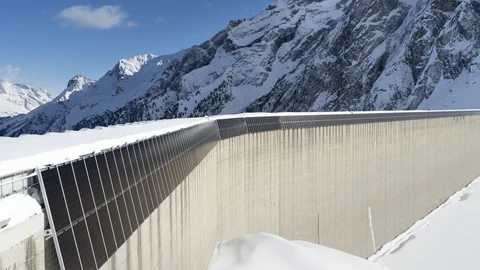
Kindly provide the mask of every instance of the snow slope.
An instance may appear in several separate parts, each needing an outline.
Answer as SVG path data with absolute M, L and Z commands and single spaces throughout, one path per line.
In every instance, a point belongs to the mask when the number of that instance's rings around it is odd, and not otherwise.
M 442 78 L 438 84 L 435 90 L 428 99 L 425 100 L 419 105 L 418 109 L 442 109 L 446 110 L 454 108 L 462 109 L 471 108 L 475 108 L 480 106 L 480 93 L 479 89 L 480 85 L 480 59 L 479 57 L 478 67 L 470 72 L 464 71 L 455 79 L 448 79 Z
M 290 241 L 274 235 L 262 233 L 243 236 L 233 240 L 219 243 L 216 248 L 208 270 L 262 270 L 266 269 L 285 270 L 383 270 L 389 269 L 378 264 L 372 263 L 358 257 L 339 251 L 322 246 L 302 241 Z
M 52 96 L 43 89 L 33 88 L 27 85 L 21 84 L 13 84 L 7 81 L 0 80 L 0 117 L 14 116 L 20 114 L 25 114 L 38 107 L 52 100 Z
M 0 233 L 4 230 L 12 227 L 23 222 L 32 216 L 36 214 L 42 213 L 41 206 L 37 202 L 37 201 L 28 195 L 22 194 L 14 194 L 1 199 L 0 200 Z
M 480 177 L 471 184 L 455 194 L 444 204 L 423 219 L 419 221 L 404 233 L 386 245 L 376 254 L 369 258 L 370 261 L 377 262 L 394 270 L 401 270 L 405 269 L 414 270 L 432 269 L 439 270 L 462 269 L 480 269 L 479 249 L 480 237 Z

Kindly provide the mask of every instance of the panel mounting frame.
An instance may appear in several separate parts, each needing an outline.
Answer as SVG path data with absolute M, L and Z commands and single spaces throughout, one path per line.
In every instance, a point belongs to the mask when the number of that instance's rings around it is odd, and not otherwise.
M 47 196 L 45 187 L 41 171 L 37 166 L 35 170 L 37 175 L 41 189 L 41 191 L 46 210 L 47 216 L 49 222 L 50 228 L 53 238 L 55 248 L 57 255 L 57 257 L 59 264 L 61 270 L 65 270 L 65 267 L 62 254 L 60 248 L 57 234 L 53 220 L 51 212 L 51 210 Z

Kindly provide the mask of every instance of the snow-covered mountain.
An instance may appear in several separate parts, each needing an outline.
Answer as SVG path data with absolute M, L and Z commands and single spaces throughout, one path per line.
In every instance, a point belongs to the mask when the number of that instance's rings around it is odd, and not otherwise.
M 477 87 L 480 77 L 480 0 L 278 0 L 252 19 L 234 21 L 208 41 L 173 56 L 159 57 L 148 55 L 121 61 L 98 82 L 88 83 L 79 91 L 72 93 L 67 101 L 55 101 L 27 115 L 14 118 L 0 124 L 0 134 L 14 136 L 24 133 L 41 133 L 146 120 L 244 112 L 368 110 L 480 108 L 480 92 Z
M 26 115 L 17 116 L 0 122 L 0 135 L 15 136 L 22 134 L 42 134 L 49 131 L 62 131 L 75 128 L 75 124 L 85 119 L 109 113 L 122 107 L 128 102 L 144 95 L 151 85 L 169 66 L 172 61 L 181 58 L 185 52 L 183 51 L 173 55 L 157 57 L 151 54 L 143 55 L 121 60 L 97 82 L 80 75 L 75 76 L 69 81 L 65 90 L 51 102 L 37 109 Z
M 30 86 L 23 84 L 13 84 L 9 82 L 4 80 L 0 80 L 0 117 L 4 117 L 13 116 L 20 114 L 25 114 L 38 107 L 52 100 L 52 96 L 43 89 L 37 88 L 33 88 Z

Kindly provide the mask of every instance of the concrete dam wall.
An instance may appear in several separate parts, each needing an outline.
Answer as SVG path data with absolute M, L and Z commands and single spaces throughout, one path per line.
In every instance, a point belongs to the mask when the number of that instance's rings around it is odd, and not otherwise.
M 205 269 L 208 265 L 217 242 L 256 232 L 268 232 L 293 240 L 303 240 L 327 246 L 366 258 L 444 202 L 448 198 L 480 175 L 478 160 L 480 156 L 480 111 L 457 111 L 453 112 L 420 112 L 337 114 L 306 114 L 259 117 L 219 118 L 203 124 L 98 155 L 56 166 L 42 172 L 47 208 L 54 239 L 44 249 L 58 254 L 60 265 L 64 264 L 66 269 Z M 103 203 L 87 206 L 80 178 L 87 177 L 91 192 L 96 189 L 89 162 L 93 158 L 99 171 Z M 57 195 L 64 199 L 66 216 L 60 213 Z M 108 175 L 114 194 L 108 195 L 105 179 Z M 61 183 L 61 192 L 54 192 L 56 182 Z M 101 172 L 102 163 L 108 168 L 108 174 Z M 97 195 L 92 193 L 89 198 L 95 202 Z M 53 259 L 45 267 L 54 267 Z M 77 195 L 68 191 L 76 188 Z

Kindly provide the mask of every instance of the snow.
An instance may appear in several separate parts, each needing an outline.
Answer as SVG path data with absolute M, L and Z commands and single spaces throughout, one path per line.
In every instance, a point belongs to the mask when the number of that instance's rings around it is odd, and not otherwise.
M 233 269 L 237 270 L 250 269 L 277 269 L 281 270 L 298 269 L 381 269 L 402 270 L 415 270 L 432 269 L 439 270 L 462 269 L 477 269 L 480 264 L 480 258 L 478 254 L 478 243 L 480 243 L 480 177 L 467 187 L 458 192 L 451 197 L 441 206 L 423 219 L 419 221 L 368 259 L 371 264 L 367 264 L 361 259 L 345 253 L 310 243 L 297 241 L 289 241 L 276 236 L 263 233 L 245 236 L 229 241 L 218 243 L 208 270 L 214 270 Z
M 480 70 L 476 70 L 474 65 L 472 65 L 471 71 L 464 70 L 464 72 L 457 78 L 453 80 L 449 80 L 442 78 L 431 95 L 420 104 L 418 109 L 438 109 L 442 110 L 453 109 L 461 109 L 478 108 L 480 105 L 480 93 L 479 89 L 480 83 Z
M 182 58 L 186 51 L 181 51 L 173 55 L 161 56 L 155 56 L 150 54 L 137 56 L 129 59 L 123 59 L 119 61 L 115 67 L 104 76 L 94 83 L 71 95 L 69 102 L 64 104 L 70 109 L 65 118 L 67 124 L 73 125 L 84 119 L 94 115 L 102 114 L 106 111 L 114 111 L 128 102 L 138 97 L 146 92 L 154 83 L 159 75 L 163 73 L 170 65 L 171 61 Z
M 69 81 L 67 88 L 54 99 L 53 102 L 59 102 L 57 101 L 64 102 L 68 100 L 69 100 L 71 94 L 75 92 L 80 91 L 85 87 L 83 86 L 96 82 L 82 75 L 78 75 L 69 80 Z
M 480 240 L 480 177 L 471 184 L 451 197 L 448 201 L 423 219 L 419 221 L 404 233 L 386 245 L 376 254 L 368 259 L 373 262 L 377 262 L 394 270 L 407 269 L 411 270 L 430 269 L 440 270 L 459 269 L 478 269 L 480 264 L 478 244 Z
M 411 6 L 412 6 L 416 5 L 419 0 L 401 0 L 401 2 L 403 2 Z
M 0 200 L 0 233 L 5 230 L 23 222 L 34 215 L 42 213 L 41 207 L 36 200 L 29 196 L 24 194 L 14 194 L 1 199 Z
M 78 131 L 69 131 L 62 133 L 48 133 L 44 135 L 23 135 L 17 138 L 4 137 L 0 137 L 0 176 L 31 169 L 38 167 L 43 167 L 49 164 L 57 164 L 75 159 L 81 156 L 130 143 L 180 129 L 207 121 L 205 118 L 191 118 L 189 119 L 183 119 L 165 120 L 113 126 L 106 128 L 87 129 Z
M 163 56 L 155 56 L 150 54 L 137 56 L 129 59 L 122 59 L 109 71 L 101 78 L 97 82 L 80 75 L 76 76 L 68 83 L 67 87 L 55 100 L 36 109 L 27 115 L 18 116 L 4 122 L 2 128 L 13 125 L 11 129 L 22 128 L 25 123 L 29 123 L 32 125 L 31 129 L 46 129 L 45 124 L 52 130 L 72 129 L 75 124 L 84 119 L 110 111 L 114 111 L 128 102 L 142 95 L 152 87 L 158 79 L 170 65 L 172 61 L 180 59 L 184 56 L 186 49 L 175 54 Z M 1 102 L 0 108 L 3 108 Z
M 45 103 L 46 103 L 52 100 L 52 98 L 45 90 L 33 88 L 27 85 L 21 84 L 13 84 L 7 81 L 0 80 L 0 117 L 13 116 L 20 114 L 25 114 Z
M 151 60 L 158 57 L 158 56 L 151 54 L 147 54 L 143 55 L 139 55 L 128 59 L 123 59 L 119 60 L 118 65 L 120 71 L 118 75 L 131 76 L 140 71 L 144 65 L 148 63 Z M 158 66 L 160 64 L 157 64 L 164 61 L 160 60 L 156 65 Z
M 259 234 L 248 235 L 229 241 L 218 243 L 210 264 L 208 270 L 262 270 L 266 269 L 285 270 L 312 270 L 314 269 L 323 270 L 333 269 L 338 270 L 368 270 L 387 270 L 388 268 L 382 266 L 352 255 L 326 247 L 302 241 L 289 241 L 278 236 L 264 233 L 257 233 Z
M 60 133 L 48 133 L 44 135 L 22 135 L 16 138 L 12 137 L 0 137 L 0 177 L 21 171 L 33 169 L 37 167 L 42 168 L 48 165 L 57 164 L 76 159 L 82 156 L 103 151 L 109 149 L 178 130 L 206 122 L 211 120 L 228 118 L 249 117 L 303 115 L 332 115 L 353 114 L 392 113 L 387 111 L 370 111 L 366 112 L 351 112 L 295 113 L 253 113 L 222 115 L 221 116 L 194 118 L 184 118 L 143 122 L 139 122 L 131 124 L 118 125 L 107 127 L 98 127 L 94 129 L 85 129 L 78 131 L 68 131 Z M 397 113 L 412 113 L 425 112 L 427 111 L 397 111 Z M 320 97 L 319 103 L 323 102 L 321 97 Z

